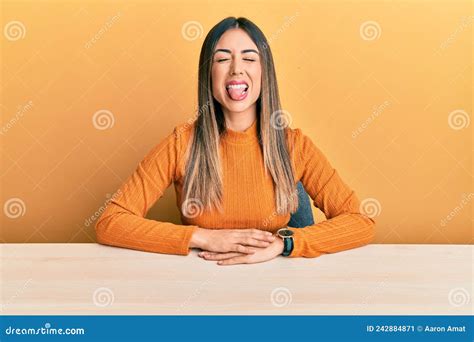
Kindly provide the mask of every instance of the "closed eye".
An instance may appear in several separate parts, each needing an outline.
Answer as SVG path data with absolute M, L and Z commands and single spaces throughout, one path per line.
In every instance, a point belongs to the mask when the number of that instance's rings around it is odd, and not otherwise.
M 256 60 L 254 59 L 248 58 L 244 58 L 245 61 L 249 61 L 253 62 Z M 226 61 L 229 59 L 217 59 L 217 62 L 221 62 Z

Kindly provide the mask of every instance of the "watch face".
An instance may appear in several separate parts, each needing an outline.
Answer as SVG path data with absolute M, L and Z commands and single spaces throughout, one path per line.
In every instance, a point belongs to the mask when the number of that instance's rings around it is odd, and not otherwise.
M 292 231 L 288 229 L 282 229 L 278 231 L 278 234 L 283 237 L 291 237 L 293 235 L 293 231 Z

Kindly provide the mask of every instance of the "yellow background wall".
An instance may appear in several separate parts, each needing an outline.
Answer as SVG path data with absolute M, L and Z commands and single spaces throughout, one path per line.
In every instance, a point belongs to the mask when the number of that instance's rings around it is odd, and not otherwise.
M 1 198 L 2 209 L 0 242 L 89 242 L 95 239 L 93 225 L 86 221 L 98 211 L 134 169 L 146 153 L 177 125 L 193 117 L 197 104 L 197 63 L 202 42 L 209 29 L 226 16 L 246 16 L 257 24 L 268 37 L 274 54 L 283 107 L 292 115 L 292 127 L 300 127 L 319 146 L 342 176 L 364 202 L 364 210 L 377 218 L 377 243 L 472 243 L 472 62 L 473 11 L 471 1 L 406 1 L 380 2 L 296 1 L 226 2 L 175 2 L 149 1 L 123 2 L 75 1 L 51 2 L 3 1 L 1 24 Z M 149 213 L 148 218 L 180 222 L 174 202 L 174 191 L 171 187 Z M 317 221 L 324 218 L 316 208 Z

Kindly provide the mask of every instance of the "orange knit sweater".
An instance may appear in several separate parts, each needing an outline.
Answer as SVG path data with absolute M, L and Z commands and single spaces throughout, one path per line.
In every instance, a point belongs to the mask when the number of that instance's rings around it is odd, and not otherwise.
M 265 173 L 262 154 L 257 139 L 257 120 L 244 133 L 228 130 L 221 140 L 220 148 L 223 177 L 223 214 L 213 210 L 200 210 L 182 215 L 182 195 L 186 148 L 191 141 L 194 124 L 184 124 L 179 126 L 151 150 L 138 165 L 136 169 L 115 194 L 95 225 L 97 241 L 102 244 L 160 253 L 188 255 L 191 236 L 197 227 L 212 229 L 235 229 L 256 228 L 273 232 L 287 225 L 291 214 L 281 215 L 276 214 L 274 190 L 271 176 Z M 328 220 L 303 228 L 290 228 L 294 233 L 294 248 L 290 257 L 316 257 L 322 254 L 336 252 L 362 246 L 371 242 L 374 236 L 374 220 L 360 213 L 358 197 L 342 180 L 323 154 L 301 130 L 287 128 L 286 133 L 290 154 L 295 172 L 295 183 L 301 181 L 316 207 L 323 211 Z M 183 226 L 144 218 L 148 211 L 173 181 L 175 188 Z

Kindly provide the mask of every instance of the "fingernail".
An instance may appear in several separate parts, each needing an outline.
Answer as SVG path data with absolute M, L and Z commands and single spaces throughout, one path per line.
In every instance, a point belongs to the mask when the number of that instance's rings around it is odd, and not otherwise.
M 267 235 L 272 235 L 272 233 L 270 232 L 266 232 Z

